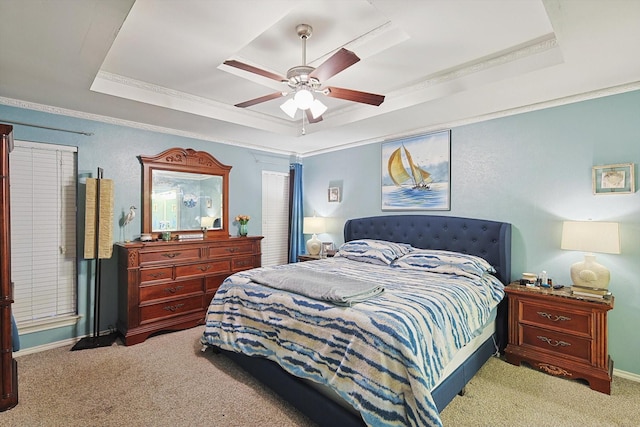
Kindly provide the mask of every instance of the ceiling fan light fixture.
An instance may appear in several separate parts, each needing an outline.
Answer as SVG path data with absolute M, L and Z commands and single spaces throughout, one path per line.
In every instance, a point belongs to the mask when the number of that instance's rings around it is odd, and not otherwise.
M 287 85 L 291 89 L 287 92 L 276 92 L 234 105 L 240 108 L 245 108 L 292 94 L 294 95 L 279 106 L 288 116 L 294 119 L 298 109 L 303 110 L 303 135 L 305 118 L 311 123 L 316 123 L 322 120 L 322 115 L 329 109 L 322 102 L 315 98 L 314 92 L 330 97 L 349 101 L 378 106 L 384 101 L 385 96 L 360 91 L 336 87 L 330 87 L 322 88 L 322 82 L 327 80 L 361 60 L 355 53 L 344 48 L 339 49 L 317 67 L 307 66 L 306 57 L 306 40 L 312 35 L 312 27 L 307 24 L 301 24 L 296 27 L 296 31 L 302 42 L 302 65 L 294 66 L 287 71 L 286 78 L 275 73 L 247 64 L 234 60 L 224 61 L 225 65 L 258 75 Z
M 321 116 L 325 113 L 328 107 L 323 104 L 320 100 L 316 99 L 315 99 L 311 105 L 310 107 L 311 113 L 313 118 L 316 119 Z
M 287 115 L 293 119 L 294 118 L 298 108 L 295 101 L 294 100 L 290 98 L 281 105 L 280 107 Z
M 314 98 L 311 92 L 307 88 L 302 87 L 301 89 L 297 90 L 293 98 L 297 107 L 302 110 L 306 110 L 311 107 L 312 103 L 314 102 Z

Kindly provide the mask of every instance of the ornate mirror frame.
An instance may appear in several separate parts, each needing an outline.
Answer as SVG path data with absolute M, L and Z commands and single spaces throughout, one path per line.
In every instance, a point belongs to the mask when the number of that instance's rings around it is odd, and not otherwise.
M 158 230 L 152 230 L 152 204 L 153 182 L 153 171 L 169 171 L 177 173 L 204 174 L 222 177 L 222 217 L 219 228 L 208 230 L 205 234 L 205 238 L 229 238 L 229 230 L 228 202 L 229 198 L 229 173 L 232 167 L 221 163 L 207 152 L 180 148 L 172 148 L 153 156 L 140 155 L 139 159 L 143 167 L 142 217 L 143 233 L 158 233 Z M 173 229 L 171 233 L 192 233 L 200 230 L 189 229 L 185 230 Z

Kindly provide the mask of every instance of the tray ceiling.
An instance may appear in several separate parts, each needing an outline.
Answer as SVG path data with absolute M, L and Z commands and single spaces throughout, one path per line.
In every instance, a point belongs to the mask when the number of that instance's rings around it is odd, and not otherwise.
M 640 25 L 640 1 L 487 0 L 477 1 L 349 0 L 212 1 L 192 0 L 84 0 L 22 1 L 0 0 L 4 24 L 0 30 L 0 103 L 51 111 L 270 151 L 306 155 L 374 142 L 407 134 L 425 132 L 497 116 L 640 88 Z M 300 113 L 292 120 L 279 107 L 284 97 L 242 109 L 233 105 L 288 88 L 282 83 L 222 64 L 231 58 L 283 76 L 293 66 L 302 65 L 301 43 L 294 28 L 303 23 L 313 26 L 313 34 L 306 43 L 306 62 L 316 67 L 341 47 L 355 52 L 362 60 L 327 80 L 328 85 L 385 95 L 385 101 L 378 107 L 317 95 L 329 108 L 320 123 L 302 123 Z

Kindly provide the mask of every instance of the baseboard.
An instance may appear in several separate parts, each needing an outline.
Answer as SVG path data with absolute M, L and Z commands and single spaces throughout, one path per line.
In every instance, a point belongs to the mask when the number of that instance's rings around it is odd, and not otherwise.
M 640 382 L 640 375 L 638 374 L 633 373 L 619 370 L 614 368 L 613 371 L 613 375 L 616 376 L 634 381 L 636 382 Z
M 90 335 L 85 335 L 68 339 L 45 344 L 38 346 L 30 347 L 25 349 L 21 348 L 18 352 L 14 352 L 13 355 L 14 358 L 18 358 L 21 356 L 38 353 L 44 351 L 50 350 L 61 347 L 69 346 L 73 346 L 83 338 Z M 106 335 L 114 332 L 111 330 L 101 331 L 99 335 Z

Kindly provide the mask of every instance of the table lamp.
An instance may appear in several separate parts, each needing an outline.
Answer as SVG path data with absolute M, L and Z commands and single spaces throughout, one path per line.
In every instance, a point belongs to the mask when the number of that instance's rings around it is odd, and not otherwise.
M 620 250 L 619 224 L 614 222 L 572 221 L 564 221 L 562 230 L 561 249 L 581 251 L 585 252 L 584 261 L 578 262 L 571 266 L 570 273 L 574 286 L 598 289 L 607 289 L 610 281 L 610 272 L 606 267 L 596 262 L 593 252 L 619 254 Z
M 201 227 L 204 231 L 205 230 L 212 228 L 214 223 L 215 218 L 213 217 L 201 217 L 200 220 Z
M 317 234 L 324 233 L 325 231 L 325 218 L 319 217 L 304 217 L 303 222 L 303 234 L 312 234 L 312 236 L 306 243 L 306 247 L 308 255 L 319 255 L 320 253 L 322 242 L 317 238 Z

